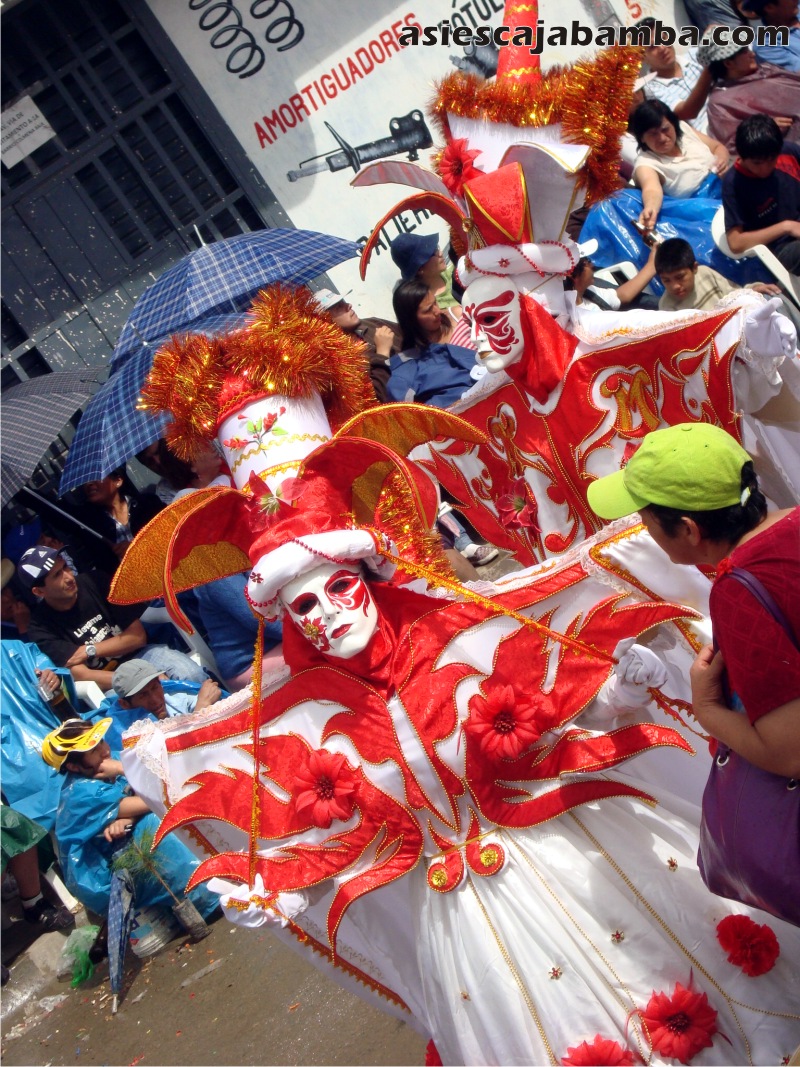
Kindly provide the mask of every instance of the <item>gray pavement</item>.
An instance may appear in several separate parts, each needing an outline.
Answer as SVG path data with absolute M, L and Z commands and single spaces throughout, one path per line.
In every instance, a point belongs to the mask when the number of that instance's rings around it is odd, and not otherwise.
M 117 1014 L 112 1016 L 107 966 L 104 962 L 89 982 L 74 990 L 54 976 L 65 934 L 45 934 L 12 965 L 10 982 L 3 988 L 2 1060 L 5 1065 L 130 1065 L 136 1067 L 191 1064 L 274 1065 L 290 1064 L 423 1065 L 426 1042 L 403 1023 L 368 1006 L 357 997 L 340 989 L 270 933 L 236 928 L 223 919 L 214 923 L 210 936 L 195 945 L 179 938 L 155 957 L 140 961 L 130 951 L 126 966 L 126 990 Z

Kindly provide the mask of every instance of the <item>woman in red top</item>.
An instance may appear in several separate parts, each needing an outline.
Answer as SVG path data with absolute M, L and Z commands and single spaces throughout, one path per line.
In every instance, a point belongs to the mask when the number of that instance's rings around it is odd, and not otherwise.
M 704 823 L 700 859 L 709 886 L 722 895 L 744 900 L 800 925 L 800 711 L 800 508 L 769 513 L 748 454 L 721 428 L 693 422 L 651 432 L 623 470 L 591 484 L 587 498 L 601 518 L 618 518 L 637 510 L 652 537 L 674 563 L 704 565 L 718 571 L 709 600 L 715 645 L 700 650 L 691 671 L 694 717 L 718 744 L 719 754 L 704 797 Z M 768 838 L 779 813 L 757 826 L 756 795 L 746 791 L 738 796 L 737 812 L 711 812 L 721 793 L 716 775 L 736 757 L 750 765 L 770 774 L 768 778 L 751 771 L 748 787 L 763 797 L 774 787 L 776 801 L 790 816 L 782 831 L 787 884 L 781 890 L 778 872 L 770 865 L 759 870 L 756 856 L 745 861 L 746 839 Z M 710 868 L 721 861 L 735 869 L 735 875 L 718 881 Z M 732 823 L 720 830 L 717 819 Z

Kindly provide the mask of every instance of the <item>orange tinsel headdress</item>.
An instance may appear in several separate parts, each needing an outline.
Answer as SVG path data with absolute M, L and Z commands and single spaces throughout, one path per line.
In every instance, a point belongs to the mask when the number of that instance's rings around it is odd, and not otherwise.
M 374 404 L 374 394 L 369 383 L 363 343 L 345 333 L 320 312 L 310 291 L 276 284 L 261 291 L 251 307 L 252 323 L 245 329 L 222 339 L 196 335 L 175 336 L 157 354 L 141 400 L 148 410 L 171 412 L 173 419 L 165 434 L 172 450 L 183 459 L 192 459 L 214 436 L 222 420 L 244 404 L 260 396 L 321 397 L 333 428 Z

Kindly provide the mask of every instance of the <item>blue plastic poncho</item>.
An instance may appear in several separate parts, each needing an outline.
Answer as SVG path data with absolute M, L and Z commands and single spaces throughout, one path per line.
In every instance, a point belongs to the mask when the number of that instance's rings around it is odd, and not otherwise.
M 10 805 L 49 831 L 53 826 L 64 776 L 45 763 L 41 755 L 41 744 L 45 735 L 59 725 L 59 719 L 37 693 L 35 669 L 50 669 L 66 679 L 69 696 L 75 707 L 76 701 L 70 671 L 55 667 L 51 660 L 34 645 L 12 640 L 3 640 L 0 644 L 0 660 L 2 667 L 2 710 L 0 732 L 1 747 L 2 790 Z
M 116 818 L 120 802 L 128 792 L 127 781 L 121 776 L 113 781 L 89 779 L 67 772 L 58 809 L 55 833 L 60 862 L 67 887 L 86 906 L 101 915 L 107 914 L 111 882 L 111 855 L 118 845 L 107 842 L 103 836 L 103 828 Z M 153 853 L 160 874 L 180 900 L 190 877 L 199 862 L 175 835 L 169 834 Z M 172 907 L 174 901 L 167 890 L 154 878 L 135 879 L 136 907 Z M 205 918 L 218 906 L 218 898 L 199 886 L 188 895 Z M 135 839 L 140 840 L 145 833 L 156 833 L 159 819 L 153 813 L 138 819 L 133 830 Z

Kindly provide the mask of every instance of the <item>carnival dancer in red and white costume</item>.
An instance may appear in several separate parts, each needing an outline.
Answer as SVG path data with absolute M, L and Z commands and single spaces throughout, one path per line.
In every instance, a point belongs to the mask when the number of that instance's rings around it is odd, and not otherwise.
M 457 586 L 441 574 L 424 543 L 408 562 L 391 539 L 431 525 L 436 499 L 409 463 L 378 441 L 357 436 L 373 416 L 362 415 L 304 460 L 289 484 L 248 477 L 249 492 L 217 489 L 191 514 L 172 511 L 164 544 L 145 531 L 124 561 L 114 591 L 129 596 L 144 582 L 140 562 L 156 550 L 176 589 L 191 583 L 186 560 L 209 572 L 250 562 L 249 601 L 265 617 L 283 616 L 286 673 L 269 679 L 260 696 L 237 695 L 185 723 L 135 727 L 123 758 L 131 782 L 165 812 L 161 834 L 186 827 L 230 918 L 247 926 L 271 925 L 324 968 L 434 1038 L 444 1063 L 684 1063 L 777 1062 L 800 1040 L 798 931 L 710 895 L 696 872 L 694 808 L 664 790 L 647 791 L 613 769 L 661 747 L 685 759 L 686 741 L 673 729 L 638 720 L 634 709 L 672 684 L 657 658 L 633 645 L 614 671 L 614 649 L 654 626 L 675 631 L 685 609 L 599 584 L 579 550 L 493 585 Z M 290 406 L 281 396 L 254 398 L 249 380 L 236 420 L 262 434 L 265 422 L 251 404 Z M 408 407 L 408 419 L 443 419 L 440 430 L 458 437 L 457 419 Z M 399 405 L 390 431 L 398 443 L 424 434 L 406 429 Z M 629 714 L 611 731 L 598 724 L 622 708 Z M 179 417 L 174 439 L 195 431 Z

